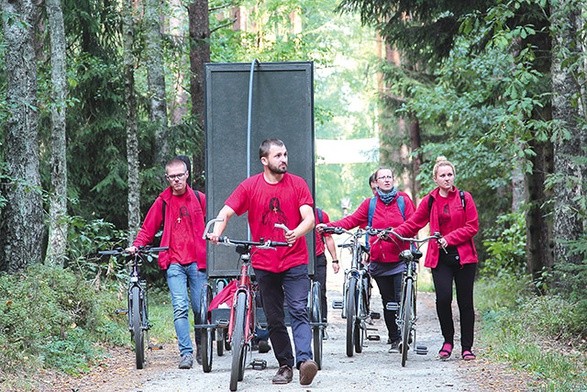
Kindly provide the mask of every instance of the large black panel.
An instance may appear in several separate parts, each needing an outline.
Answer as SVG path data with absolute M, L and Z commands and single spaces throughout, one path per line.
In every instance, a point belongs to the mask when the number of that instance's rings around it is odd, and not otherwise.
M 216 63 L 206 64 L 206 176 L 207 218 L 215 217 L 224 204 L 225 200 L 240 182 L 249 176 L 263 171 L 258 154 L 259 144 L 267 138 L 277 138 L 283 140 L 288 150 L 289 160 L 288 171 L 304 178 L 314 196 L 314 138 L 313 115 L 313 65 L 309 62 L 287 63 L 224 64 Z M 209 245 L 207 267 L 209 277 L 222 277 L 238 275 L 238 256 L 233 248 Z M 245 216 L 232 218 L 224 234 L 230 237 L 242 239 L 249 238 L 247 221 Z M 313 273 L 314 234 L 306 235 L 310 257 L 309 270 Z M 252 86 L 252 98 L 249 103 L 250 86 Z

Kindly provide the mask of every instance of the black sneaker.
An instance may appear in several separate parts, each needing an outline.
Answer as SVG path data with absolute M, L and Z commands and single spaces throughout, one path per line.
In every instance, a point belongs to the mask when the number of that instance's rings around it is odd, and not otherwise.
M 258 343 L 258 349 L 259 353 L 266 353 L 270 351 L 271 350 L 271 346 L 269 344 L 266 340 L 260 340 Z
M 282 365 L 279 369 L 276 375 L 273 377 L 272 382 L 274 384 L 287 384 L 292 381 L 293 376 L 293 372 L 291 367 L 286 365 Z
M 191 353 L 187 353 L 182 356 L 179 364 L 179 369 L 191 369 L 193 365 L 193 354 Z
M 399 338 L 398 340 L 392 341 L 391 344 L 390 348 L 388 352 L 391 353 L 398 353 L 400 352 L 399 347 L 399 345 L 401 341 Z

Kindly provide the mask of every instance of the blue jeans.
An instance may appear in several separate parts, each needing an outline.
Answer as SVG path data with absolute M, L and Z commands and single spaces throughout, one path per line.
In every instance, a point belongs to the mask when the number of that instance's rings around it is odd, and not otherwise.
M 273 273 L 255 268 L 255 273 L 261 294 L 264 311 L 268 322 L 269 335 L 275 356 L 280 366 L 286 365 L 294 367 L 294 358 L 290 338 L 285 321 L 284 301 L 290 314 L 293 339 L 295 347 L 296 367 L 305 361 L 313 358 L 311 348 L 312 333 L 307 308 L 308 293 L 310 288 L 307 265 L 300 265 L 280 273 Z
M 200 300 L 202 286 L 207 282 L 207 274 L 203 271 L 199 271 L 195 262 L 188 265 L 182 265 L 175 263 L 170 264 L 166 274 L 174 315 L 174 322 L 180 355 L 184 355 L 188 353 L 193 353 L 193 348 L 190 335 L 189 308 L 190 301 L 194 317 L 194 322 L 199 324 Z M 200 336 L 196 332 L 196 343 L 200 342 Z

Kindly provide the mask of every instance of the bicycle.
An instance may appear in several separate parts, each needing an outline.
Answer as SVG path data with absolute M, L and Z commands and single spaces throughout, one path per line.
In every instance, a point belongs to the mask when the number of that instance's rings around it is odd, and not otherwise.
M 112 250 L 97 252 L 101 255 L 118 257 L 119 256 L 125 257 L 126 261 L 130 263 L 130 267 L 128 293 L 128 309 L 125 311 L 117 311 L 121 313 L 127 312 L 128 318 L 129 330 L 131 334 L 131 339 L 134 343 L 135 359 L 137 369 L 143 369 L 145 364 L 145 334 L 148 340 L 148 331 L 151 326 L 148 317 L 148 312 L 147 289 L 146 280 L 141 278 L 139 268 L 144 260 L 151 261 L 153 254 L 163 251 L 168 250 L 168 247 L 162 247 L 140 246 L 134 254 L 121 248 L 117 248 Z
M 352 357 L 355 353 L 361 353 L 364 345 L 364 340 L 367 335 L 367 319 L 371 316 L 370 309 L 370 276 L 368 271 L 363 262 L 365 257 L 368 256 L 368 251 L 362 240 L 365 236 L 365 231 L 361 229 L 352 232 L 340 227 L 324 227 L 322 232 L 339 235 L 345 233 L 350 235 L 349 240 L 337 246 L 350 249 L 352 256 L 350 268 L 345 270 L 345 276 L 343 286 L 343 300 L 342 304 L 335 306 L 342 308 L 342 317 L 346 319 L 346 353 L 348 357 Z
M 406 241 L 410 243 L 410 249 L 402 250 L 399 256 L 400 262 L 404 262 L 406 266 L 403 277 L 402 291 L 400 303 L 390 302 L 386 304 L 386 309 L 396 311 L 396 322 L 400 330 L 401 340 L 399 346 L 399 350 L 401 354 L 401 366 L 405 367 L 410 344 L 414 344 L 416 348 L 415 352 L 419 355 L 425 355 L 429 352 L 426 346 L 420 346 L 416 345 L 416 330 L 417 314 L 416 310 L 417 294 L 417 279 L 419 260 L 422 256 L 420 249 L 421 245 L 431 239 L 441 239 L 440 233 L 434 233 L 432 236 L 428 236 L 420 239 L 403 237 L 396 233 L 391 229 L 374 229 L 368 227 L 366 230 L 369 235 L 378 235 L 384 238 L 392 234 L 401 241 Z
M 250 349 L 256 326 L 256 304 L 255 299 L 257 288 L 253 283 L 249 272 L 251 251 L 254 246 L 256 250 L 273 249 L 278 246 L 288 246 L 288 242 L 238 240 L 223 236 L 219 238 L 218 244 L 235 247 L 239 256 L 240 272 L 236 291 L 234 295 L 228 323 L 228 332 L 227 336 L 231 347 L 232 359 L 231 366 L 230 391 L 236 391 L 238 382 L 243 380 L 247 354 Z M 212 343 L 210 331 L 215 325 L 199 325 L 202 329 L 202 356 L 203 364 L 211 364 Z M 222 220 L 218 219 L 212 219 L 207 223 L 203 238 L 208 239 L 207 234 L 211 225 Z M 203 321 L 209 319 L 206 308 Z

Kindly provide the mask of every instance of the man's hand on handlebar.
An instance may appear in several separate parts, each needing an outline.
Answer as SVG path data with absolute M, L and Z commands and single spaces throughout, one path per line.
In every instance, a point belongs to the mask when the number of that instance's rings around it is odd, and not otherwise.
M 133 245 L 125 249 L 125 251 L 131 254 L 132 255 L 133 255 L 137 252 L 138 248 L 135 246 Z

